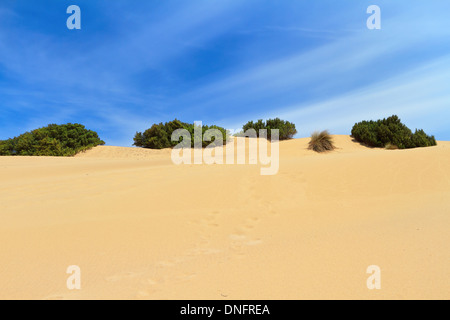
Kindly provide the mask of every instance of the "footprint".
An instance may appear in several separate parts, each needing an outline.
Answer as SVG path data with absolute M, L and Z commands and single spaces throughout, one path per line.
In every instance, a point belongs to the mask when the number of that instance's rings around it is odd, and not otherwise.
M 142 274 L 143 273 L 126 272 L 126 273 L 114 275 L 106 278 L 106 281 L 111 282 L 115 282 L 119 281 L 123 279 L 129 279 L 134 278 Z
M 228 237 L 232 240 L 235 241 L 245 241 L 247 238 L 247 236 L 242 234 L 232 234 Z
M 196 248 L 198 249 L 194 249 L 189 252 L 189 255 L 206 255 L 217 254 L 221 252 L 222 252 L 222 250 L 209 248 Z
M 174 263 L 167 261 L 160 261 L 156 263 L 157 268 L 158 267 L 162 267 L 164 268 L 168 267 L 172 267 L 175 266 L 175 263 Z
M 192 280 L 197 277 L 197 274 L 193 273 L 188 273 L 190 274 L 187 274 L 177 277 L 177 282 L 187 282 Z
M 260 239 L 255 239 L 257 240 L 251 240 L 245 243 L 246 245 L 251 246 L 255 246 L 260 245 L 264 242 Z

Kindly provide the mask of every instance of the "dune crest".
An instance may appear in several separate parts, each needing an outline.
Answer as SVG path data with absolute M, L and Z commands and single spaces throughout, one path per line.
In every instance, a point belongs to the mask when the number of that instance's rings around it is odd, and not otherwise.
M 280 142 L 280 170 L 276 176 L 260 176 L 258 166 L 173 165 L 170 158 L 171 151 L 100 146 L 72 158 L 0 157 L 0 201 L 2 205 L 0 229 L 0 278 L 2 299 L 305 299 L 398 299 L 447 299 L 450 289 L 450 142 L 439 142 L 437 147 L 395 151 L 367 148 L 355 142 L 348 136 L 334 136 L 336 151 L 318 154 L 308 149 L 308 138 Z M 66 268 L 71 265 L 80 266 L 82 289 L 71 291 L 66 288 Z M 372 265 L 380 266 L 382 274 L 382 290 L 368 290 L 366 269 Z

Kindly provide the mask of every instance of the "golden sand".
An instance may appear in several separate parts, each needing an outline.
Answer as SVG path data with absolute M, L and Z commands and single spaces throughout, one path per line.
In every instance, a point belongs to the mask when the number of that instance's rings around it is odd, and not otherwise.
M 450 142 L 439 142 L 438 147 L 396 151 L 365 148 L 346 136 L 334 136 L 338 150 L 322 155 L 307 150 L 309 138 L 280 142 L 280 169 L 276 176 L 261 176 L 259 166 L 243 165 L 173 165 L 170 158 L 170 150 L 155 151 L 132 148 L 99 147 L 73 158 L 29 157 L 0 157 L 0 299 L 342 299 L 449 299 L 450 292 Z M 81 269 L 82 290 L 68 290 L 66 268 L 77 264 Z M 366 268 L 374 264 L 381 268 L 381 290 L 368 290 Z

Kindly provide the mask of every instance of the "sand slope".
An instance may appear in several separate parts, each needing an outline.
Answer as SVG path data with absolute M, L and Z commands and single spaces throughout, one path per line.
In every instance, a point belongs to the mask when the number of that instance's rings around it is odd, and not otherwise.
M 306 149 L 309 139 L 299 139 L 280 143 L 280 170 L 276 176 L 261 176 L 258 165 L 172 165 L 169 150 L 158 151 L 113 147 L 99 147 L 73 158 L 24 158 L 0 157 L 0 298 L 51 299 L 295 299 L 335 298 L 382 299 L 388 298 L 449 299 L 450 292 L 450 142 L 442 142 L 434 148 L 394 151 L 365 148 L 346 136 L 335 136 L 338 151 L 319 155 Z M 82 270 L 82 291 L 69 291 L 66 287 L 66 267 L 77 264 Z M 366 267 L 377 264 L 382 269 L 382 290 L 371 291 L 366 288 Z

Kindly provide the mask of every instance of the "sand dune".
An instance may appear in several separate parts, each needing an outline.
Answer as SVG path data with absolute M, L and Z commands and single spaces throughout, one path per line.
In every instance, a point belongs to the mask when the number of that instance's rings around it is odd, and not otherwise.
M 439 142 L 438 147 L 396 151 L 366 148 L 344 136 L 334 136 L 338 150 L 324 155 L 307 150 L 309 138 L 280 142 L 280 169 L 276 176 L 260 176 L 259 166 L 241 165 L 172 165 L 169 149 L 160 151 L 113 147 L 99 147 L 73 158 L 0 157 L 0 299 L 20 299 L 335 299 L 449 299 L 450 292 L 450 142 Z M 71 291 L 66 288 L 66 267 L 77 264 L 81 269 L 82 289 Z M 382 290 L 368 290 L 366 269 L 369 265 L 377 265 L 381 268 Z

